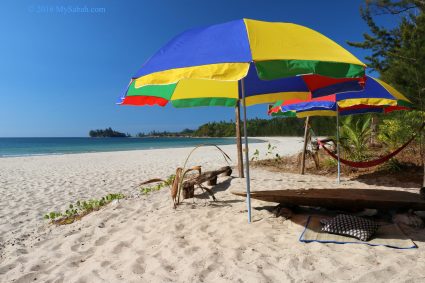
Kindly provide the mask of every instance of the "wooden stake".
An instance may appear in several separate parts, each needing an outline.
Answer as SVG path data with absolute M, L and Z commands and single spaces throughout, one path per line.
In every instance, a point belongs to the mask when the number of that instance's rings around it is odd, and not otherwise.
M 307 117 L 305 121 L 305 128 L 304 139 L 304 143 L 302 155 L 301 173 L 303 176 L 305 173 L 305 160 L 306 154 L 307 142 L 308 132 L 309 124 L 309 120 L 310 116 L 307 116 Z
M 244 167 L 243 163 L 242 144 L 241 136 L 240 121 L 240 103 L 238 99 L 235 110 L 235 114 L 236 118 L 235 117 L 236 123 L 236 137 L 237 151 L 238 173 L 240 178 L 244 178 Z

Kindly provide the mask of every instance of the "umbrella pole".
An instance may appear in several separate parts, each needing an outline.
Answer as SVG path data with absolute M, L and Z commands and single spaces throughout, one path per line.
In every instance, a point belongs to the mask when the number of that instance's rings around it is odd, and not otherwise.
M 338 168 L 337 182 L 339 185 L 340 181 L 341 165 L 340 162 L 340 150 L 339 133 L 339 114 L 338 103 L 336 106 L 336 114 L 337 112 L 336 121 L 337 125 L 336 130 L 337 146 L 338 166 L 337 164 Z
M 249 164 L 249 160 L 248 143 L 247 132 L 246 105 L 245 92 L 244 85 L 244 81 L 242 78 L 240 82 L 241 84 L 241 93 L 243 105 L 244 112 L 243 119 L 244 117 L 243 125 L 244 131 L 245 153 L 245 161 L 246 175 L 245 173 L 246 181 L 246 197 L 248 216 L 248 223 L 251 223 L 251 208 L 250 187 L 250 183 Z
M 237 154 L 238 170 L 239 178 L 244 178 L 243 166 L 243 162 L 242 143 L 241 137 L 240 118 L 240 102 L 238 99 L 235 109 L 236 130 L 236 138 L 237 150 Z
M 309 124 L 310 115 L 309 117 L 308 115 L 305 121 L 305 128 L 304 139 L 304 143 L 302 155 L 301 173 L 303 176 L 305 173 L 305 162 L 306 156 L 307 140 Z

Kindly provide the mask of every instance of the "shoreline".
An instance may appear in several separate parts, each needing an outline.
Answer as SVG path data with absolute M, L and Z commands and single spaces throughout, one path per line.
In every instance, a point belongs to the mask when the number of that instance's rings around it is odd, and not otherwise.
M 121 149 L 101 150 L 103 149 L 97 150 L 87 151 L 65 152 L 39 153 L 18 154 L 0 155 L 0 159 L 5 158 L 29 157 L 46 156 L 64 155 L 73 154 L 96 153 L 121 152 L 135 151 L 144 150 L 154 150 L 178 148 L 189 148 L 197 145 L 191 145 L 177 144 L 175 145 L 165 145 L 165 147 L 155 147 L 155 146 L 147 148 Z M 159 138 L 166 139 L 192 139 L 192 138 L 200 140 L 201 139 L 221 139 L 225 140 L 229 139 L 233 140 L 236 138 L 232 137 L 184 137 L 142 137 L 140 138 L 123 138 L 126 139 L 155 139 Z M 248 144 L 263 143 L 267 142 L 264 138 L 264 136 L 262 140 L 260 137 L 248 137 L 249 139 L 254 141 Z M 113 140 L 117 138 L 93 138 L 87 137 L 86 139 L 109 140 L 109 139 Z M 236 143 L 229 143 L 227 144 L 218 144 L 218 146 L 236 145 Z M 82 139 L 80 138 L 62 138 L 65 139 Z M 38 138 L 41 139 L 52 139 L 50 138 Z M 26 139 L 25 137 L 21 139 Z M 32 139 L 31 137 L 27 139 Z

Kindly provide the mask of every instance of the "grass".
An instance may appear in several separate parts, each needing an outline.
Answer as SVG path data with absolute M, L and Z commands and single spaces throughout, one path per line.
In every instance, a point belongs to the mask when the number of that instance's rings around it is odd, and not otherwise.
M 175 176 L 176 175 L 170 175 L 167 179 L 153 186 L 147 187 L 142 187 L 141 186 L 140 191 L 143 195 L 147 195 L 150 193 L 154 191 L 158 191 L 165 187 L 170 186 L 171 186 L 174 180 Z
M 102 207 L 106 205 L 114 200 L 118 200 L 126 197 L 120 193 L 116 193 L 114 194 L 109 194 L 105 196 L 100 199 L 94 199 L 83 201 L 78 200 L 75 204 L 70 204 L 68 209 L 64 212 L 59 212 L 53 211 L 45 214 L 44 219 L 49 220 L 51 224 L 62 225 L 70 224 L 90 213 L 98 210 Z

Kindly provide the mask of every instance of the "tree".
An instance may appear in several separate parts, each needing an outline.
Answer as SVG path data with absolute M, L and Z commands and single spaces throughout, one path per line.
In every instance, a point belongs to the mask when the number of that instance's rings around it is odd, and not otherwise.
M 425 0 L 401 0 L 397 1 L 385 0 L 369 0 L 364 7 L 360 7 L 360 12 L 370 29 L 370 33 L 363 34 L 364 42 L 348 42 L 349 45 L 364 49 L 371 50 L 371 55 L 366 57 L 368 65 L 380 73 L 382 79 L 389 83 L 404 93 L 410 99 L 423 110 L 424 109 L 425 75 Z M 376 22 L 374 18 L 384 14 L 389 14 L 400 18 L 400 23 L 397 27 L 390 29 L 380 26 Z
M 425 98 L 424 100 L 425 85 L 425 0 L 367 0 L 365 6 L 360 8 L 360 12 L 370 29 L 370 33 L 364 33 L 364 42 L 347 42 L 352 46 L 366 49 L 371 51 L 371 55 L 366 58 L 370 67 L 379 72 L 383 80 L 389 83 L 404 93 L 421 111 L 418 115 L 418 119 L 424 122 Z M 377 24 L 375 20 L 379 15 L 391 15 L 400 19 L 400 24 L 394 28 L 388 29 Z M 423 146 L 421 138 L 422 157 L 424 168 L 424 178 L 423 185 L 425 188 L 425 155 L 423 151 Z

